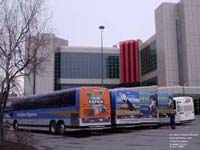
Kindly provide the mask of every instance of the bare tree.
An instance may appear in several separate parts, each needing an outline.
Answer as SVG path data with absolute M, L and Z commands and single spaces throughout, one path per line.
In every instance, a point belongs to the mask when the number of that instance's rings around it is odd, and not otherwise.
M 45 15 L 43 15 L 44 11 L 44 0 L 0 0 L 1 4 L 0 5 L 0 124 L 1 140 L 3 140 L 3 115 L 6 105 L 10 91 L 17 86 L 17 80 L 21 77 L 29 75 L 36 70 L 49 54 L 42 52 L 42 47 L 48 44 L 49 38 L 48 34 L 41 34 L 47 32 L 49 18 Z
M 2 4 L 4 0 L 0 0 L 0 6 Z

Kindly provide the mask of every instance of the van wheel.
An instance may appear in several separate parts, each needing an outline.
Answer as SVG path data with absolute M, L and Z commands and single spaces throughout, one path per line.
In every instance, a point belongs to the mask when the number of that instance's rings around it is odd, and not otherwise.
M 49 127 L 49 129 L 52 134 L 56 134 L 56 122 L 55 121 L 51 121 Z
M 14 130 L 18 130 L 18 122 L 15 120 L 13 124 L 13 126 Z
M 65 134 L 65 126 L 63 122 L 59 122 L 57 126 L 57 130 L 58 134 L 63 135 Z

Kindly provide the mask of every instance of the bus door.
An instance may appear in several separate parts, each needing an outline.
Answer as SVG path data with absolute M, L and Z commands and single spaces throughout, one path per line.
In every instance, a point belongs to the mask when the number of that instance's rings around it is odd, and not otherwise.
M 83 88 L 80 88 L 80 95 L 79 99 L 80 107 L 80 126 L 98 126 L 111 125 L 111 117 L 110 98 L 108 89 L 104 88 L 92 87 L 85 88 L 87 87 Z

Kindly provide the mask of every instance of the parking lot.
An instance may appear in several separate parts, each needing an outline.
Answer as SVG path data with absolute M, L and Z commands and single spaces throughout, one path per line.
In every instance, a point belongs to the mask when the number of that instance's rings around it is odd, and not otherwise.
M 160 129 L 151 129 L 143 128 L 131 129 L 111 130 L 107 130 L 89 133 L 88 131 L 84 131 L 68 132 L 65 136 L 53 135 L 46 132 L 33 132 L 33 141 L 36 146 L 41 150 L 74 150 L 82 149 L 83 150 L 132 150 L 166 150 L 170 149 L 191 150 L 198 150 L 200 145 L 200 117 L 196 117 L 196 120 L 191 124 L 177 126 L 175 130 L 173 130 L 168 126 L 161 127 Z

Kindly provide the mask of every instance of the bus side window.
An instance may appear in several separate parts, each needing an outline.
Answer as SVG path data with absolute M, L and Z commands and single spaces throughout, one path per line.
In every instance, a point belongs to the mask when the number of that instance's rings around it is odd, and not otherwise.
M 76 98 L 76 91 L 70 91 L 66 93 L 63 93 L 62 97 L 62 101 L 61 99 L 62 102 L 62 105 L 65 106 L 75 106 Z
M 158 97 L 156 93 L 155 97 L 156 101 L 156 105 L 158 108 Z
M 20 102 L 13 104 L 13 109 L 15 110 L 32 109 L 46 108 L 57 107 L 75 106 L 76 102 L 76 90 L 70 90 L 72 91 L 67 91 L 62 93 L 50 94 L 44 96 L 40 96 L 28 98 L 22 99 Z
M 9 116 L 12 117 L 13 117 L 13 111 L 11 110 L 9 111 L 8 112 Z

